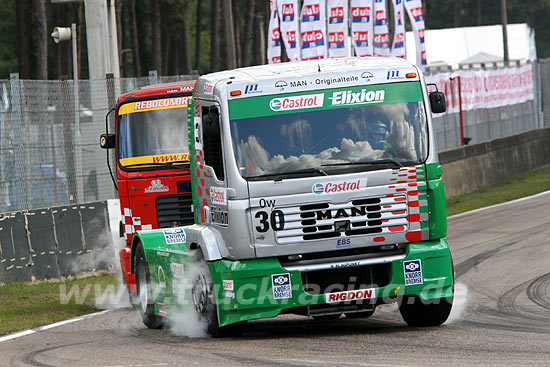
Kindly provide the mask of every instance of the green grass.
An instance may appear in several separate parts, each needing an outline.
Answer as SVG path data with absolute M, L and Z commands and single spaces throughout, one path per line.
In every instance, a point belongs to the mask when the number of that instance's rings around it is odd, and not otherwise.
M 103 275 L 101 276 L 55 282 L 49 281 L 44 281 L 36 283 L 18 282 L 8 285 L 0 285 L 0 336 L 64 320 L 78 316 L 99 311 L 94 305 L 95 289 L 103 290 L 110 285 L 114 285 L 116 290 L 117 280 L 113 275 Z M 66 302 L 62 302 L 63 297 L 68 295 L 71 290 L 80 292 L 81 298 L 73 296 Z M 87 288 L 89 290 L 85 298 L 84 295 Z
M 482 188 L 471 193 L 449 198 L 447 201 L 447 214 L 452 215 L 508 201 L 550 190 L 550 167 L 530 172 L 499 184 Z

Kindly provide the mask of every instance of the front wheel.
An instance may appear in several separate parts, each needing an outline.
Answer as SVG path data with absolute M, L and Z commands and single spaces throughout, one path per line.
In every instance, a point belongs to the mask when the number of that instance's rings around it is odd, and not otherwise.
M 426 327 L 427 326 L 438 326 L 444 323 L 448 318 L 452 309 L 453 297 L 443 298 L 426 301 L 422 301 L 418 296 L 404 296 L 399 306 L 399 310 L 405 322 L 410 326 Z
M 154 309 L 154 300 L 152 299 L 152 295 L 150 283 L 150 278 L 149 267 L 146 261 L 143 248 L 141 244 L 139 244 L 136 250 L 135 260 L 136 262 L 136 281 L 138 305 L 143 322 L 149 329 L 159 329 L 163 327 L 164 322 L 164 318 L 155 314 Z
M 210 272 L 200 250 L 195 250 L 197 251 L 193 257 L 192 272 L 192 284 L 191 293 L 193 306 L 199 315 L 200 320 L 206 325 L 206 330 L 209 335 L 215 337 L 239 336 L 245 331 L 246 325 L 246 321 L 236 323 L 221 327 L 219 325 L 215 300 L 214 288 Z

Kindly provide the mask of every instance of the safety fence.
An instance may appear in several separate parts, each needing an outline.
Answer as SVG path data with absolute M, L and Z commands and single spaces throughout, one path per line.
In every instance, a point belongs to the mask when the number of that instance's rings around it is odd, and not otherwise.
M 0 215 L 0 283 L 11 283 L 15 281 L 28 281 L 41 279 L 65 277 L 88 271 L 110 268 L 114 266 L 115 257 L 108 220 L 107 206 L 105 201 L 90 204 L 34 210 L 10 213 Z

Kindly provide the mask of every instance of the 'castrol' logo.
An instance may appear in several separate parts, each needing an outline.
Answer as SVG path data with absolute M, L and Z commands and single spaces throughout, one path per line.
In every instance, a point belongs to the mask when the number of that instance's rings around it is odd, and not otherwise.
M 344 192 L 357 191 L 366 186 L 366 180 L 354 180 L 352 181 L 339 181 L 324 183 L 315 183 L 312 187 L 312 193 L 319 195 L 335 193 Z
M 284 111 L 300 109 L 304 109 L 321 107 L 323 106 L 324 94 L 315 94 L 313 95 L 307 95 L 287 97 L 275 98 L 270 101 L 270 106 L 271 110 L 278 112 L 279 111 Z

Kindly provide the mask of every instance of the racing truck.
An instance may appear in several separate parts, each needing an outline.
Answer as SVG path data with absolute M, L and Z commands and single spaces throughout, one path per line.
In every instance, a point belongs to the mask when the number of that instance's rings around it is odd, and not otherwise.
M 315 319 L 370 317 L 378 305 L 397 302 L 404 322 L 413 326 L 436 326 L 446 321 L 452 308 L 454 287 L 453 264 L 446 239 L 447 227 L 445 196 L 431 114 L 445 111 L 445 96 L 436 90 L 429 93 L 420 69 L 402 59 L 377 57 L 319 60 L 250 67 L 204 75 L 196 82 L 188 115 L 189 142 L 191 187 L 195 222 L 191 225 L 135 232 L 131 247 L 131 271 L 135 274 L 142 321 L 150 328 L 159 328 L 188 307 L 196 312 L 211 336 L 233 335 L 243 332 L 248 320 L 273 317 L 286 313 L 311 316 Z
M 119 253 L 123 280 L 127 287 L 131 299 L 135 300 L 136 291 L 135 277 L 130 270 L 130 246 L 135 230 L 146 229 L 163 228 L 193 224 L 191 185 L 189 169 L 189 158 L 187 124 L 187 108 L 195 82 L 195 80 L 151 85 L 130 91 L 120 96 L 114 109 L 115 117 L 115 133 L 102 134 L 100 141 L 101 148 L 115 149 L 116 177 L 113 181 L 118 189 L 121 210 L 120 237 L 125 237 L 126 245 Z M 106 161 L 109 165 L 109 154 Z

